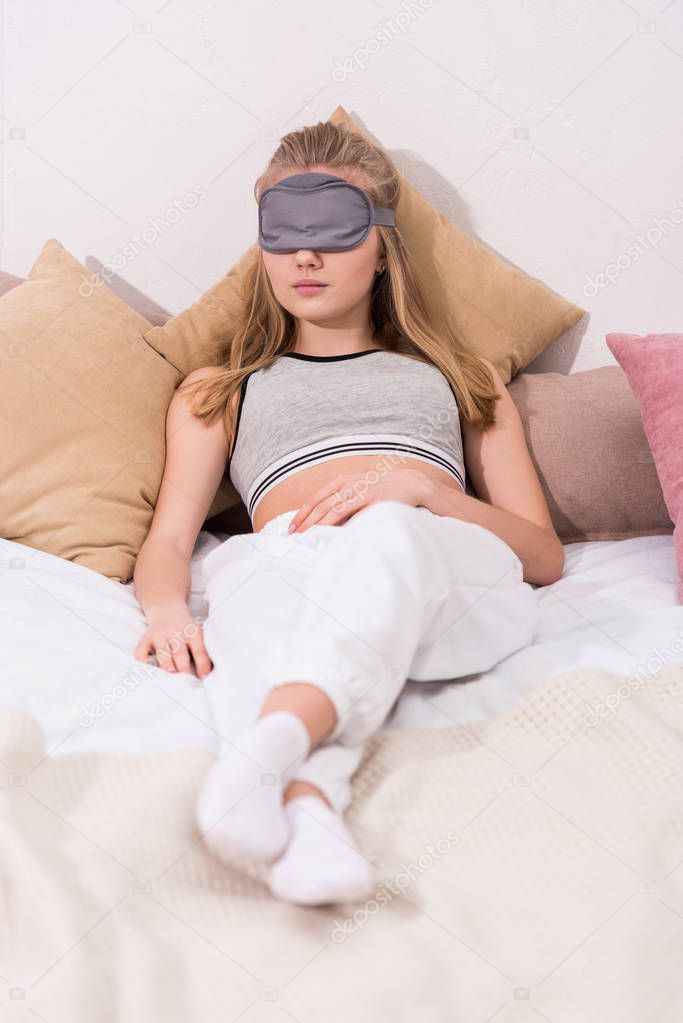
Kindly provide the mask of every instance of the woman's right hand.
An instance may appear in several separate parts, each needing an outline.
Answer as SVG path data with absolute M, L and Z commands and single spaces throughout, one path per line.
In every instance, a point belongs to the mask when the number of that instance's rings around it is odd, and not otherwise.
M 159 667 L 171 673 L 180 672 L 195 674 L 202 679 L 211 672 L 213 665 L 205 648 L 202 625 L 194 619 L 187 604 L 157 606 L 149 609 L 146 614 L 148 626 L 147 630 L 138 643 L 134 653 L 136 660 L 145 661 L 152 654 L 156 655 Z

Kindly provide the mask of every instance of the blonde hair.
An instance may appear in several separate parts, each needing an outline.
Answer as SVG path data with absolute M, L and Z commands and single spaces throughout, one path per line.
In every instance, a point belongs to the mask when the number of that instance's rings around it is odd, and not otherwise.
M 386 271 L 376 276 L 371 292 L 370 317 L 374 343 L 389 351 L 401 353 L 436 366 L 447 379 L 455 395 L 461 417 L 484 431 L 495 424 L 495 402 L 500 398 L 489 368 L 480 358 L 459 349 L 454 338 L 433 332 L 410 257 L 398 228 L 377 226 L 382 254 L 386 261 Z M 296 319 L 277 301 L 259 250 L 259 258 L 243 276 L 241 309 L 230 324 L 226 324 L 227 334 L 216 353 L 216 363 L 222 370 L 187 386 L 195 416 L 210 422 L 218 415 L 223 415 L 232 453 L 237 412 L 232 398 L 250 372 L 267 367 L 296 346 Z M 299 172 L 318 166 L 360 172 L 363 189 L 374 205 L 396 209 L 400 188 L 399 173 L 387 153 L 356 132 L 329 122 L 321 122 L 286 134 L 254 187 L 255 200 L 286 171 Z

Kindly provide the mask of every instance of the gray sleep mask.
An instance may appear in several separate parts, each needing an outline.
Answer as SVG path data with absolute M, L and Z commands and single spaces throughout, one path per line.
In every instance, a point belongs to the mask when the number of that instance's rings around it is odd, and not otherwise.
M 325 252 L 335 252 L 353 249 L 364 242 L 374 224 L 396 227 L 394 209 L 374 206 L 363 190 L 341 178 L 322 172 L 304 172 L 294 174 L 265 190 L 260 199 L 258 213 L 258 243 L 261 248 L 271 253 L 284 253 L 307 249 Z

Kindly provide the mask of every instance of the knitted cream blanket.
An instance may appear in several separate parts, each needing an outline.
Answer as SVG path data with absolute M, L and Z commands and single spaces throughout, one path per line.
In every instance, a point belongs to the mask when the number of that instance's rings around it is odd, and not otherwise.
M 679 1023 L 683 1016 L 683 663 L 640 680 L 582 668 L 557 677 L 495 721 L 435 731 L 385 731 L 374 739 L 354 780 L 355 803 L 347 821 L 379 874 L 376 897 L 363 905 L 307 909 L 272 900 L 258 873 L 226 869 L 206 852 L 195 828 L 192 802 L 212 756 L 197 749 L 150 755 L 48 755 L 35 719 L 26 714 L 0 713 L 0 976 L 1 1023 L 179 1023 L 395 1021 L 603 1023 Z

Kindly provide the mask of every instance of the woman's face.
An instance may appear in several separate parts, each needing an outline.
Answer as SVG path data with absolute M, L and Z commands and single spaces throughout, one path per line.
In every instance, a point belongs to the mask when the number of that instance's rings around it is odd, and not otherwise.
M 369 307 L 370 295 L 377 270 L 386 264 L 380 253 L 380 241 L 377 228 L 373 226 L 363 244 L 355 248 L 335 253 L 304 249 L 289 253 L 272 253 L 262 250 L 263 262 L 276 298 L 294 317 L 317 322 L 337 320 L 365 303 Z M 362 188 L 361 180 L 353 172 L 319 165 L 308 169 L 334 174 Z M 305 277 L 321 283 L 319 288 L 296 287 L 296 282 Z M 287 170 L 271 183 L 275 184 L 295 171 Z

